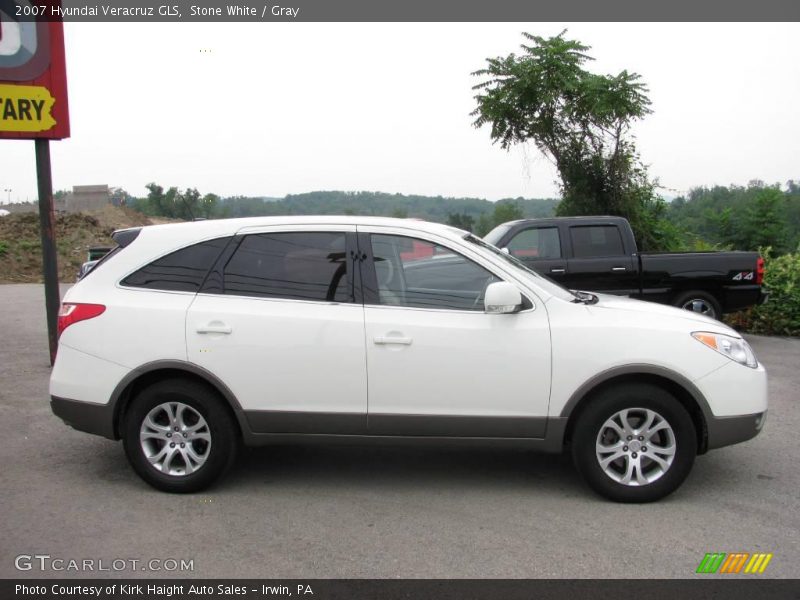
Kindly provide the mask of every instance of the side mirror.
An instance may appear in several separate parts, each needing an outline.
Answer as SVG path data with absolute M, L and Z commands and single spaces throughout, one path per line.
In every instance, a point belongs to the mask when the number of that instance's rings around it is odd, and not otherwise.
M 505 314 L 518 312 L 521 309 L 523 301 L 522 296 L 518 289 L 513 285 L 503 281 L 491 283 L 486 289 L 485 296 L 485 312 L 491 314 Z
M 504 247 L 499 249 L 501 250 L 501 251 L 507 254 L 510 254 L 510 251 L 508 247 Z

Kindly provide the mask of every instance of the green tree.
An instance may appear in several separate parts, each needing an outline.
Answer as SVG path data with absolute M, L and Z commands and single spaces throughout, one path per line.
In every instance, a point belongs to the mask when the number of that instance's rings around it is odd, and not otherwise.
M 779 184 L 767 185 L 761 181 L 753 180 L 746 186 L 715 186 L 711 188 L 695 188 L 690 191 L 687 198 L 680 198 L 672 202 L 668 210 L 668 218 L 677 227 L 686 232 L 688 245 L 693 246 L 692 241 L 701 238 L 711 244 L 739 250 L 755 250 L 761 247 L 771 247 L 776 254 L 796 250 L 800 239 L 800 194 L 793 194 L 791 181 L 784 192 Z
M 188 188 L 182 193 L 179 192 L 176 196 L 176 211 L 178 218 L 186 220 L 192 220 L 201 216 L 201 196 L 199 192 L 196 188 Z
M 165 192 L 163 187 L 153 183 L 148 183 L 146 187 L 148 194 L 145 205 L 147 214 L 172 218 L 176 218 L 176 204 L 175 199 L 179 190 L 175 187 L 171 187 Z
M 638 75 L 624 70 L 616 75 L 597 75 L 585 69 L 586 63 L 592 60 L 586 53 L 590 48 L 575 40 L 566 39 L 563 32 L 557 36 L 548 38 L 522 33 L 529 45 L 521 44 L 522 53 L 487 59 L 487 67 L 473 73 L 485 80 L 475 85 L 477 107 L 473 112 L 475 127 L 491 125 L 491 139 L 505 150 L 518 143 L 533 142 L 539 150 L 555 164 L 560 176 L 563 199 L 558 208 L 559 215 L 607 214 L 624 216 L 629 219 L 643 249 L 675 246 L 674 228 L 662 223 L 665 211 L 664 202 L 657 195 L 630 137 L 630 129 L 634 122 L 650 113 L 648 91 Z
M 475 224 L 475 221 L 474 217 L 465 213 L 449 213 L 447 219 L 447 224 L 460 229 L 472 232 Z
M 784 196 L 780 189 L 768 187 L 758 193 L 752 206 L 746 211 L 742 228 L 741 245 L 748 249 L 754 250 L 759 248 L 772 247 L 779 253 L 785 250 L 785 246 L 787 234 L 787 226 L 785 218 Z
M 518 220 L 524 218 L 524 214 L 519 205 L 514 202 L 499 202 L 495 204 L 493 215 L 493 225 L 496 226 L 506 222 Z
M 495 227 L 493 217 L 486 213 L 480 215 L 475 224 L 474 233 L 480 237 L 484 237 L 488 233 Z
M 200 217 L 210 218 L 217 216 L 220 202 L 220 198 L 218 195 L 211 193 L 206 193 L 200 201 L 199 206 Z

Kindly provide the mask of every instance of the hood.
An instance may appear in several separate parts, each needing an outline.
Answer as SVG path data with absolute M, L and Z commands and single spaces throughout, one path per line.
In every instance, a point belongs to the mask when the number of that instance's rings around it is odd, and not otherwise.
M 591 292 L 598 297 L 598 302 L 593 305 L 588 305 L 589 311 L 602 310 L 616 310 L 648 314 L 658 317 L 670 317 L 700 323 L 707 326 L 712 326 L 716 329 L 725 331 L 728 335 L 741 336 L 723 323 L 715 319 L 690 311 L 671 306 L 619 296 Z

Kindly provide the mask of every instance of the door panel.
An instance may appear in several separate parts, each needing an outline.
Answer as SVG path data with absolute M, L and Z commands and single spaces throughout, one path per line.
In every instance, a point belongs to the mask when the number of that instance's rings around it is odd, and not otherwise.
M 569 261 L 570 287 L 574 289 L 605 292 L 627 295 L 638 291 L 638 274 L 633 257 L 625 253 L 622 238 L 617 225 L 583 225 L 569 227 L 569 233 L 572 255 Z
M 220 293 L 202 293 L 197 295 L 187 314 L 186 331 L 188 359 L 212 372 L 228 386 L 246 412 L 252 428 L 257 432 L 318 433 L 364 433 L 366 426 L 367 392 L 363 305 L 352 303 L 352 254 L 347 249 L 344 232 L 333 236 L 330 232 L 295 232 L 272 232 L 245 236 L 219 273 Z
M 432 251 L 405 258 L 402 250 L 409 245 L 402 236 L 374 235 L 359 236 L 359 247 L 367 256 L 361 264 L 363 279 L 378 291 L 366 294 L 365 317 L 368 373 L 369 433 L 383 435 L 417 435 L 478 437 L 544 437 L 550 386 L 550 343 L 548 318 L 542 305 L 516 314 L 490 315 L 482 311 L 486 284 L 503 279 L 452 249 L 436 244 Z M 435 245 L 425 240 L 414 240 L 414 246 Z
M 482 436 L 542 437 L 547 413 L 550 384 L 550 346 L 547 319 L 543 309 L 508 315 L 415 309 L 411 308 L 366 306 L 365 310 L 369 392 L 369 433 L 399 435 Z M 398 343 L 380 343 L 393 337 L 398 338 Z

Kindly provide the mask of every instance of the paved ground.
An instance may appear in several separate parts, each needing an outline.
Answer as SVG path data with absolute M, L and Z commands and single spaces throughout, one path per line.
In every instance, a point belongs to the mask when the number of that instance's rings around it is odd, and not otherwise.
M 128 467 L 120 444 L 72 431 L 50 413 L 47 395 L 48 366 L 42 288 L 34 285 L 0 286 L 3 314 L 0 372 L 0 577 L 73 575 L 62 573 L 16 572 L 13 559 L 20 554 L 45 554 L 64 559 L 152 559 L 194 559 L 194 577 L 362 578 L 429 577 L 691 577 L 704 553 L 714 551 L 774 552 L 767 576 L 797 578 L 800 561 L 800 405 L 800 340 L 759 337 L 748 338 L 770 373 L 771 407 L 765 432 L 753 441 L 700 456 L 688 481 L 671 497 L 655 505 L 629 506 L 604 502 L 585 488 L 567 459 L 508 450 L 336 447 L 264 448 L 246 452 L 231 475 L 209 493 L 187 496 L 166 495 L 147 488 Z

